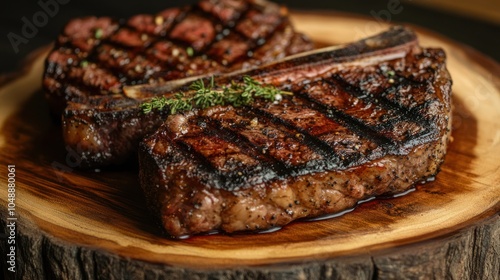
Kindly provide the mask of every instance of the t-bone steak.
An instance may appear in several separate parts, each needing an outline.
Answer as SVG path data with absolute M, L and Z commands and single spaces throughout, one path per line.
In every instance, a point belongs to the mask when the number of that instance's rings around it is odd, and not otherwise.
M 245 73 L 259 82 L 293 92 L 293 96 L 284 96 L 280 102 L 267 102 L 260 100 L 243 107 L 221 106 L 170 115 L 159 129 L 141 142 L 139 150 L 140 170 L 140 181 L 149 206 L 167 233 L 174 238 L 214 231 L 228 232 L 264 230 L 285 225 L 295 220 L 335 213 L 355 206 L 359 201 L 376 196 L 400 193 L 411 188 L 415 184 L 435 175 L 444 159 L 451 129 L 451 79 L 445 64 L 445 54 L 442 49 L 420 47 L 415 34 L 404 27 L 394 27 L 386 32 L 348 45 L 310 52 Z M 242 78 L 238 75 L 214 79 L 218 85 Z

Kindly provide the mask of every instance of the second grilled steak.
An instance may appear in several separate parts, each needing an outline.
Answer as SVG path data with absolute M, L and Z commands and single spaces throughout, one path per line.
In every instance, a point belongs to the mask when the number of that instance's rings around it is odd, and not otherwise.
M 226 72 L 253 67 L 279 59 L 291 54 L 312 49 L 312 43 L 301 34 L 295 32 L 289 21 L 286 9 L 276 4 L 261 0 L 202 0 L 196 5 L 165 10 L 155 15 L 137 15 L 123 22 L 107 17 L 92 17 L 75 19 L 68 23 L 59 37 L 53 50 L 47 59 L 43 82 L 44 89 L 52 112 L 56 115 L 60 114 L 69 101 L 86 104 L 91 96 L 123 96 L 122 87 L 126 85 L 155 83 L 197 75 Z
M 176 238 L 216 230 L 228 232 L 251 230 L 262 230 L 285 225 L 296 219 L 338 212 L 353 206 L 359 201 L 375 196 L 403 192 L 418 182 L 435 175 L 444 159 L 450 131 L 451 117 L 451 79 L 446 69 L 444 52 L 439 49 L 423 49 L 419 47 L 414 34 L 405 28 L 396 28 L 385 33 L 334 51 L 307 55 L 273 66 L 274 74 L 270 75 L 269 68 L 248 73 L 261 81 L 294 92 L 293 97 L 287 97 L 278 103 L 257 102 L 245 107 L 222 106 L 169 116 L 159 130 L 142 142 L 140 149 L 140 180 L 149 205 L 168 234 Z M 322 57 L 330 63 L 319 63 L 318 57 Z
M 145 117 L 140 114 L 140 110 L 131 110 L 130 106 L 137 106 L 137 96 L 125 96 L 123 86 L 139 84 L 160 84 L 173 79 L 226 72 L 254 67 L 312 48 L 312 43 L 301 34 L 295 32 L 289 20 L 285 9 L 273 3 L 257 0 L 236 1 L 232 0 L 202 0 L 195 6 L 168 9 L 155 15 L 137 15 L 120 24 L 108 17 L 76 19 L 68 23 L 47 60 L 43 83 L 46 96 L 53 114 L 59 117 L 63 111 L 63 134 L 66 146 L 79 156 L 81 167 L 100 167 L 123 163 L 136 153 L 138 142 L 161 124 L 163 115 Z

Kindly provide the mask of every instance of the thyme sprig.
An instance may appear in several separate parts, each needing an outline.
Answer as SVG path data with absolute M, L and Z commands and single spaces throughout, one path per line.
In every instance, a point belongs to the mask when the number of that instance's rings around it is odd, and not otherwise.
M 230 105 L 237 107 L 251 104 L 257 97 L 269 101 L 280 101 L 284 95 L 292 95 L 291 92 L 282 91 L 273 86 L 265 86 L 248 76 L 244 76 L 242 82 L 231 81 L 230 86 L 216 87 L 213 76 L 207 85 L 202 78 L 192 83 L 189 88 L 193 93 L 188 96 L 182 92 L 175 94 L 172 98 L 163 97 L 156 97 L 140 105 L 146 115 L 154 110 L 163 110 L 167 107 L 172 115 L 181 112 L 188 111 L 196 108 L 203 109 L 219 105 Z

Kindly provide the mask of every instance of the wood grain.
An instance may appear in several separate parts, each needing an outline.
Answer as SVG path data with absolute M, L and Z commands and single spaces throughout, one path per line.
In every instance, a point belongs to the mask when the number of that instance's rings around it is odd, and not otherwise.
M 0 87 L 0 150 L 1 174 L 0 203 L 1 227 L 5 228 L 7 213 L 6 165 L 16 164 L 16 214 L 18 218 L 18 279 L 181 279 L 196 277 L 200 279 L 219 278 L 247 279 L 252 278 L 287 279 L 340 278 L 355 279 L 417 277 L 497 279 L 499 270 L 500 226 L 499 212 L 500 208 L 500 66 L 477 52 L 418 28 L 422 46 L 444 47 L 448 55 L 448 66 L 454 81 L 454 140 L 449 149 L 445 163 L 435 181 L 416 187 L 415 191 L 398 198 L 380 199 L 364 203 L 348 214 L 337 218 L 313 222 L 296 222 L 274 233 L 198 236 L 183 241 L 164 238 L 147 211 L 137 180 L 137 167 L 132 164 L 123 169 L 88 171 L 78 171 L 78 161 L 69 150 L 65 150 L 59 127 L 50 120 L 40 89 L 41 76 L 44 56 L 40 54 L 23 75 Z M 329 44 L 346 43 L 383 30 L 387 26 L 340 14 L 307 14 L 295 13 L 294 20 L 299 29 L 319 42 Z M 6 251 L 5 242 L 1 242 L 2 253 Z

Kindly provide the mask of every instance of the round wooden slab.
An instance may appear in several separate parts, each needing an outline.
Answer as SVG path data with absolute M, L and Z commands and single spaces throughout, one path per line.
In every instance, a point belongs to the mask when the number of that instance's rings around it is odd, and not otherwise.
M 374 200 L 360 205 L 353 211 L 340 217 L 314 222 L 297 222 L 273 233 L 199 236 L 184 240 L 173 240 L 163 237 L 148 213 L 138 185 L 136 165 L 114 170 L 79 171 L 72 151 L 64 148 L 59 127 L 51 121 L 40 89 L 43 64 L 47 49 L 35 54 L 30 60 L 23 73 L 0 86 L 0 160 L 2 170 L 0 180 L 1 227 L 5 229 L 8 218 L 16 216 L 16 269 L 18 279 L 110 279 L 144 279 L 269 278 L 278 279 L 351 278 L 356 279 L 416 277 L 493 279 L 498 277 L 500 237 L 500 65 L 468 48 L 417 28 L 423 46 L 444 48 L 448 56 L 448 66 L 454 81 L 454 140 L 451 144 L 444 164 L 435 181 L 416 187 L 415 191 L 396 198 Z M 347 43 L 376 33 L 388 27 L 373 21 L 341 14 L 314 14 L 294 13 L 294 21 L 298 29 L 318 42 L 329 44 Z M 15 165 L 16 195 L 14 216 L 7 212 L 7 165 Z M 3 253 L 8 251 L 7 242 L 0 242 Z M 14 277 L 8 271 L 6 277 Z

